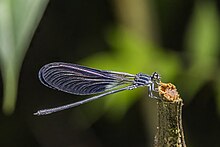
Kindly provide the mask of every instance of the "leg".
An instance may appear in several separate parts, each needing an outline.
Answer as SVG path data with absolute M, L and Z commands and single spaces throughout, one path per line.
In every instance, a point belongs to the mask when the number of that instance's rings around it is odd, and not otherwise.
M 152 91 L 157 92 L 158 92 L 158 88 L 155 88 L 155 83 L 151 83 L 152 89 Z
M 148 96 L 151 98 L 160 99 L 156 96 L 154 96 L 153 92 L 158 92 L 158 88 L 153 87 L 155 86 L 154 83 L 150 83 L 148 86 Z

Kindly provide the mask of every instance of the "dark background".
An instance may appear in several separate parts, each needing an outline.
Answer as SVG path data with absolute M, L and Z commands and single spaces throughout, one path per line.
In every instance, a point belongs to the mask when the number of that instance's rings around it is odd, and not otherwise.
M 100 52 L 105 52 L 111 54 L 112 50 L 105 38 L 106 29 L 119 23 L 114 2 L 107 0 L 84 0 L 64 1 L 54 0 L 49 2 L 48 6 L 35 33 L 24 60 L 20 74 L 17 101 L 15 112 L 9 117 L 0 112 L 0 146 L 17 146 L 38 146 L 91 147 L 119 147 L 123 146 L 134 147 L 152 146 L 153 140 L 145 127 L 150 120 L 144 121 L 143 115 L 140 106 L 143 101 L 155 101 L 150 99 L 146 99 L 144 95 L 134 103 L 122 118 L 116 121 L 112 121 L 104 114 L 96 119 L 90 120 L 84 110 L 88 107 L 95 107 L 96 103 L 101 104 L 103 100 L 76 108 L 47 116 L 39 117 L 33 116 L 32 113 L 39 109 L 70 103 L 78 100 L 82 97 L 78 97 L 49 89 L 42 85 L 38 79 L 38 71 L 43 65 L 51 62 L 58 61 L 77 63 L 93 54 Z M 219 139 L 220 121 L 217 106 L 216 94 L 214 88 L 213 80 L 210 80 L 200 87 L 193 98 L 185 103 L 183 107 L 183 124 L 187 146 L 216 146 L 220 146 Z M 181 54 L 185 48 L 183 41 L 186 29 L 195 6 L 195 1 L 188 0 L 179 2 L 175 1 L 158 1 L 154 2 L 154 11 L 156 11 L 158 21 L 157 26 L 159 35 L 157 35 L 158 45 L 166 51 L 173 51 L 180 55 L 182 59 L 182 64 L 186 66 L 189 64 L 188 58 Z M 0 81 L 0 93 L 2 96 L 2 78 Z

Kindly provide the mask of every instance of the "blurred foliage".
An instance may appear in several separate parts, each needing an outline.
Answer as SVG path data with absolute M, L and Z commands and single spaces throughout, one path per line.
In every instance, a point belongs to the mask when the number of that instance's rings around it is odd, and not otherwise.
M 114 28 L 110 30 L 107 34 L 107 39 L 110 45 L 114 52 L 110 54 L 108 53 L 98 53 L 83 60 L 81 63 L 89 66 L 108 70 L 119 71 L 136 74 L 140 72 L 152 74 L 155 71 L 167 76 L 162 78 L 167 81 L 172 81 L 175 77 L 181 71 L 180 66 L 180 61 L 178 57 L 172 52 L 163 51 L 162 49 L 150 43 L 146 43 L 143 39 L 139 37 L 130 31 L 124 28 L 118 27 L 120 28 Z M 105 110 L 112 112 L 108 113 L 115 119 L 120 119 L 127 111 L 130 107 L 137 99 L 140 95 L 140 89 L 136 89 L 131 92 L 126 92 L 118 93 L 117 96 L 113 95 L 107 96 L 110 98 L 106 98 Z M 101 113 L 98 109 L 96 114 Z
M 197 2 L 194 13 L 192 16 L 186 36 L 185 40 L 186 48 L 185 52 L 189 60 L 189 64 L 188 69 L 184 72 L 182 80 L 180 80 L 181 84 L 181 89 L 183 94 L 187 101 L 191 100 L 195 95 L 207 82 L 211 81 L 215 84 L 216 96 L 217 105 L 219 116 L 220 114 L 220 95 L 219 84 L 220 86 L 219 79 L 219 68 L 220 68 L 218 64 L 219 60 L 219 56 L 220 50 L 219 51 L 220 42 L 219 44 L 220 36 L 220 21 L 216 5 L 214 2 L 210 1 L 211 2 Z
M 188 30 L 186 34 L 185 40 L 186 48 L 185 54 L 186 54 L 189 61 L 187 69 L 184 71 L 181 82 L 182 86 L 181 89 L 184 90 L 183 93 L 187 101 L 195 96 L 195 95 L 204 84 L 211 80 L 215 81 L 217 76 L 217 72 L 219 68 L 217 62 L 218 64 L 218 56 L 220 52 L 219 48 L 219 44 L 220 36 L 219 37 L 220 29 L 219 31 L 220 21 L 216 5 L 212 2 L 197 2 L 195 9 L 189 24 Z
M 28 0 L 0 0 L 0 65 L 3 78 L 3 91 L 4 89 L 3 96 L 3 110 L 5 114 L 11 114 L 14 110 L 16 101 L 17 93 L 17 88 L 20 70 L 26 51 L 28 48 L 35 30 L 36 29 L 46 7 L 48 0 L 40 0 L 36 1 Z
M 177 52 L 170 52 L 152 43 L 148 42 L 125 27 L 112 28 L 107 35 L 107 39 L 114 52 L 112 54 L 104 53 L 98 53 L 95 55 L 89 57 L 81 62 L 86 65 L 102 69 L 129 72 L 134 74 L 139 72 L 150 73 L 154 71 L 161 73 L 163 81 L 177 81 L 178 85 L 182 95 L 188 103 L 204 84 L 211 80 L 215 80 L 219 71 L 215 70 L 219 68 L 217 64 L 218 60 L 219 51 L 219 18 L 217 13 L 217 9 L 215 4 L 211 2 L 199 2 L 196 6 L 185 35 L 185 49 L 183 53 L 188 60 L 187 66 L 185 66 L 182 59 Z M 113 94 L 106 102 L 106 108 L 110 111 L 112 117 L 121 118 L 138 97 L 138 89 L 131 92 L 117 94 L 116 98 Z M 215 92 L 219 93 L 220 89 Z
M 42 64 L 50 61 L 70 59 L 79 59 L 81 54 L 86 54 L 82 48 L 85 47 L 97 47 L 93 41 L 92 35 L 101 37 L 97 39 L 104 42 L 101 35 L 95 32 L 102 29 L 106 32 L 105 39 L 107 46 L 112 50 L 100 52 L 90 55 L 92 49 L 88 48 L 89 56 L 79 61 L 80 64 L 99 69 L 125 72 L 135 74 L 141 72 L 149 74 L 155 71 L 161 74 L 163 82 L 173 82 L 177 87 L 186 104 L 184 109 L 190 109 L 189 106 L 205 86 L 209 82 L 214 83 L 215 92 L 214 97 L 217 102 L 219 115 L 220 113 L 220 74 L 219 59 L 220 21 L 217 6 L 213 1 L 196 1 L 193 10 L 189 15 L 179 13 L 187 13 L 187 8 L 188 1 L 155 1 L 157 2 L 143 0 L 133 1 L 124 0 L 118 1 L 111 1 L 110 12 L 106 12 L 106 7 L 94 12 L 90 7 L 95 7 L 86 4 L 92 4 L 88 1 L 58 1 L 52 2 L 52 14 L 48 12 L 44 24 L 50 29 L 44 29 L 43 37 L 36 39 L 32 49 L 32 53 L 28 61 L 38 59 L 32 62 Z M 56 145 L 60 141 L 63 145 L 63 141 L 67 138 L 72 141 L 72 136 L 67 133 L 71 128 L 74 135 L 78 136 L 77 131 L 82 132 L 82 128 L 89 127 L 105 113 L 111 120 L 122 120 L 126 113 L 140 97 L 143 91 L 143 96 L 147 97 L 147 90 L 143 88 L 136 89 L 132 91 L 122 92 L 115 95 L 111 95 L 103 101 L 86 105 L 83 109 L 76 109 L 73 113 L 72 121 L 60 115 L 54 117 L 50 116 L 40 119 L 31 118 L 30 114 L 33 109 L 35 102 L 43 101 L 38 96 L 45 96 L 48 91 L 40 95 L 36 82 L 34 88 L 27 92 L 23 89 L 22 97 L 25 95 L 28 100 L 27 104 L 23 103 L 24 99 L 20 100 L 23 105 L 32 107 L 27 112 L 28 116 L 23 116 L 19 123 L 23 125 L 23 128 L 17 125 L 17 118 L 12 119 L 12 124 L 16 123 L 13 127 L 12 132 L 8 132 L 7 127 L 11 125 L 4 122 L 1 125 L 1 129 L 5 129 L 2 137 L 8 138 L 4 133 L 10 134 L 12 137 L 14 132 L 28 126 L 28 136 L 32 136 L 36 142 L 43 145 L 52 143 Z M 18 80 L 21 66 L 30 42 L 49 1 L 47 0 L 0 0 L 0 66 L 3 82 L 3 110 L 4 114 L 10 114 L 14 112 L 16 101 Z M 153 119 L 156 118 L 151 107 L 145 107 L 142 118 L 147 127 L 146 131 L 149 136 L 151 128 L 148 126 L 155 126 Z M 182 49 L 164 47 L 164 38 L 160 40 L 158 36 L 169 35 L 174 33 L 173 37 L 170 42 L 181 41 L 184 43 L 178 46 Z M 26 70 L 32 69 L 31 75 L 28 71 L 24 79 L 28 81 L 30 77 L 40 83 L 37 79 L 37 73 L 38 67 L 34 68 L 34 64 Z M 105 15 L 96 12 L 103 12 L 108 13 L 114 13 L 117 20 L 115 24 L 108 23 L 106 26 L 105 21 L 113 18 L 101 18 Z M 179 29 L 185 28 L 179 26 L 182 22 L 188 23 L 186 28 L 182 31 L 184 35 L 184 39 L 173 38 L 179 35 Z M 191 129 L 200 123 L 195 116 L 188 117 L 192 120 L 192 125 Z M 217 118 L 212 117 L 213 121 L 203 129 L 210 129 L 212 127 L 210 124 L 218 122 Z M 71 39 L 65 38 L 55 41 L 55 36 L 71 36 Z M 33 57 L 39 47 L 45 46 L 37 56 Z M 186 17 L 190 16 L 190 20 L 181 19 L 176 19 L 180 15 Z M 41 56 L 43 51 L 46 59 L 41 62 L 38 58 Z M 47 48 L 49 44 L 53 44 L 59 51 L 52 48 Z M 210 110 L 203 110 L 209 115 L 215 113 Z M 90 27 L 84 29 L 83 27 L 90 25 L 96 30 L 90 30 Z M 186 129 L 190 128 L 190 123 L 188 118 Z M 67 53 L 61 47 L 70 48 Z M 64 126 L 71 122 L 72 128 Z M 211 95 L 208 99 L 212 99 L 212 92 L 205 93 Z M 202 134 L 197 130 L 195 137 Z M 140 134 L 128 134 L 129 136 L 133 135 L 139 137 Z M 23 107 L 21 115 L 26 113 Z M 99 17 L 104 20 L 105 23 L 101 22 Z M 106 2 L 102 1 L 101 8 Z M 24 142 L 28 141 L 25 135 Z M 57 45 L 61 44 L 70 43 L 67 45 Z M 207 100 L 204 104 L 208 107 Z M 75 7 L 67 7 L 72 4 Z M 44 43 L 51 39 L 48 44 Z M 16 137 L 23 136 L 15 134 Z M 54 137 L 55 133 L 60 135 Z M 155 7 L 160 7 L 157 11 Z M 178 13 L 173 13 L 177 9 Z M 31 82 L 27 82 L 29 87 Z M 191 109 L 187 115 L 191 114 Z M 191 130 L 188 134 L 193 134 Z M 214 132 L 212 136 L 217 136 Z M 125 142 L 129 142 L 126 137 Z M 54 21 L 58 24 L 53 25 Z M 95 5 L 100 3 L 96 1 Z M 88 25 L 82 25 L 86 22 Z M 55 55 L 53 52 L 59 52 Z M 47 40 L 42 43 L 43 39 Z M 201 113 L 204 118 L 205 114 Z M 74 13 L 79 13 L 73 16 Z M 206 125 L 207 122 L 202 122 Z M 91 19 L 98 19 L 94 21 Z M 166 28 L 164 32 L 163 27 Z M 68 113 L 61 113 L 64 115 Z M 56 137 L 60 139 L 55 140 Z
M 202 86 L 209 80 L 214 80 L 213 77 L 216 77 L 217 69 L 219 38 L 219 21 L 215 5 L 211 2 L 199 2 L 195 8 L 194 14 L 191 19 L 185 40 L 186 48 L 184 54 L 190 59 L 186 70 L 182 65 L 181 59 L 177 53 L 165 50 L 154 43 L 146 42 L 144 38 L 138 35 L 134 32 L 123 26 L 109 29 L 106 39 L 113 50 L 113 54 L 103 53 L 98 53 L 95 55 L 89 57 L 81 62 L 89 66 L 96 67 L 101 69 L 130 72 L 135 74 L 141 71 L 145 73 L 151 73 L 154 71 L 158 71 L 162 76 L 164 81 L 173 81 L 179 75 L 182 77 L 180 81 L 180 89 L 183 89 L 183 95 L 189 99 L 193 97 Z M 48 2 L 49 1 L 41 1 L 33 2 L 29 0 L 19 0 L 15 1 L 1 0 L 0 5 L 0 64 L 3 78 L 4 88 L 4 96 L 3 109 L 6 114 L 10 114 L 14 110 L 16 99 L 19 71 L 26 51 L 36 28 Z M 115 117 L 121 117 L 134 102 L 138 96 L 138 90 L 133 91 L 132 93 L 128 92 L 119 94 L 120 99 L 113 96 L 108 96 L 110 97 L 106 103 L 105 109 L 112 108 L 114 105 L 114 109 L 108 109 L 113 112 Z M 129 20 L 128 23 L 132 24 L 135 29 L 135 24 Z M 128 20 L 123 18 L 124 12 L 121 17 L 124 21 Z M 218 89 L 216 93 L 220 93 Z M 220 106 L 220 99 L 218 105 Z

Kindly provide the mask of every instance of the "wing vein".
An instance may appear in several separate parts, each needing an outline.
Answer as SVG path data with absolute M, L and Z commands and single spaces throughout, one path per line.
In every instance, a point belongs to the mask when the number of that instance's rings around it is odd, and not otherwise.
M 82 66 L 75 64 L 64 63 L 58 62 L 54 62 L 56 63 L 51 63 L 44 66 L 40 69 L 39 74 L 40 81 L 48 87 L 63 91 L 68 93 L 80 95 L 86 95 L 100 93 L 115 88 L 119 86 L 130 84 L 132 83 L 135 76 L 131 74 L 119 72 L 107 71 L 90 68 L 83 66 Z

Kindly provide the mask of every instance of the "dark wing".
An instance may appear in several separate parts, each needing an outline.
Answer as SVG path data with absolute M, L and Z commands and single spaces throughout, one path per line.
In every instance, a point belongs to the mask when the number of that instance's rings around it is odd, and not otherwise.
M 119 72 L 118 72 L 99 70 L 83 66 L 75 64 L 64 63 L 58 62 L 54 62 L 56 63 L 50 63 L 42 67 L 39 72 L 39 78 L 42 83 L 47 86 L 51 88 L 63 91 L 69 93 L 79 95 L 87 95 L 94 94 L 106 91 L 117 87 L 118 86 L 125 84 L 130 84 L 132 83 L 135 76 L 135 75 Z

